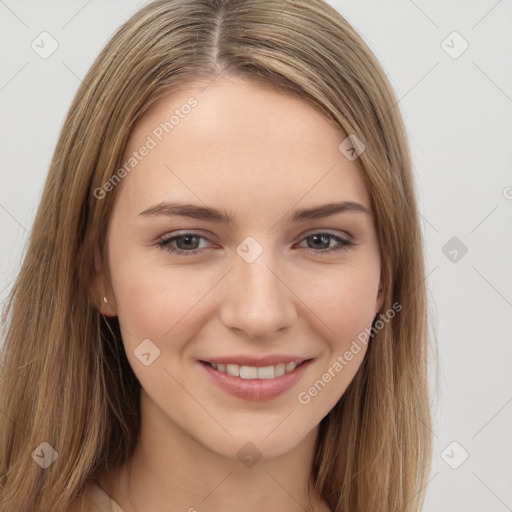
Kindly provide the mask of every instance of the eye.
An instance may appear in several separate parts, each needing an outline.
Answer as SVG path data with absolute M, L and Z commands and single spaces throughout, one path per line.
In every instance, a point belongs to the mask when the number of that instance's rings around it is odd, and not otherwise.
M 343 249 L 347 250 L 355 244 L 353 241 L 345 237 L 343 237 L 326 232 L 318 232 L 307 235 L 303 240 L 312 240 L 313 244 L 317 244 L 317 248 L 311 248 L 309 249 L 316 253 L 314 254 L 331 252 Z M 332 247 L 329 247 L 331 241 L 335 241 L 339 244 Z
M 191 232 L 181 234 L 166 238 L 159 241 L 158 245 L 169 252 L 185 256 L 197 256 L 205 251 L 202 249 L 197 250 L 197 242 L 199 239 L 208 240 L 207 237 Z M 176 241 L 179 241 L 178 245 L 178 249 L 174 248 L 172 244 Z M 190 250 L 182 250 L 179 246 L 186 249 L 192 249 Z
M 174 235 L 163 239 L 158 242 L 158 246 L 166 250 L 171 253 L 174 253 L 180 256 L 196 256 L 204 253 L 204 248 L 199 248 L 197 243 L 201 240 L 209 241 L 202 235 L 192 232 L 187 232 L 178 235 Z M 317 232 L 306 236 L 302 240 L 304 241 L 313 240 L 313 243 L 322 247 L 310 248 L 315 254 L 331 252 L 343 249 L 347 250 L 356 243 L 347 238 L 325 232 Z M 328 247 L 333 240 L 338 243 L 333 247 Z M 174 248 L 173 244 L 177 244 L 178 248 Z

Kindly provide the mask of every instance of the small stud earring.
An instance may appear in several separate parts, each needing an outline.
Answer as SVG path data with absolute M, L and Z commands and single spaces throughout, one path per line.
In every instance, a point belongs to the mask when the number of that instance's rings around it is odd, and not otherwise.
M 106 303 L 108 303 L 108 301 L 105 295 L 103 298 L 103 301 Z

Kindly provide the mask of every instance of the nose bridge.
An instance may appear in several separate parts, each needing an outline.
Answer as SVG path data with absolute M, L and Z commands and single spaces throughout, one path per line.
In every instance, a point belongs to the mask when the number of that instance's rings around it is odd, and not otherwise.
M 227 302 L 224 306 L 223 321 L 227 327 L 243 330 L 252 337 L 265 337 L 282 328 L 291 325 L 295 316 L 292 298 L 294 296 L 283 282 L 278 270 L 279 266 L 272 250 L 266 247 L 264 251 L 262 246 L 253 239 L 242 242 L 237 248 L 237 255 L 235 259 L 235 266 L 229 282 L 230 289 L 227 295 Z

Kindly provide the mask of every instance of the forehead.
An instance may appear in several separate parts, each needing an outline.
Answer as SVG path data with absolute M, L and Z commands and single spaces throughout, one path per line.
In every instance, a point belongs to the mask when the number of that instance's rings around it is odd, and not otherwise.
M 235 78 L 224 77 L 209 84 L 193 84 L 168 94 L 155 102 L 136 125 L 129 140 L 123 160 L 127 162 L 135 153 L 139 153 L 136 165 L 120 185 L 127 190 L 123 194 L 138 207 L 148 206 L 148 202 L 198 199 L 209 205 L 224 203 L 229 200 L 234 210 L 243 209 L 243 204 L 277 204 L 285 198 L 291 203 L 308 198 L 313 202 L 317 200 L 356 200 L 370 207 L 361 169 L 356 161 L 349 161 L 337 148 L 346 136 L 328 121 L 322 113 L 297 96 L 284 93 L 273 88 Z M 144 146 L 150 148 L 141 159 L 140 151 Z

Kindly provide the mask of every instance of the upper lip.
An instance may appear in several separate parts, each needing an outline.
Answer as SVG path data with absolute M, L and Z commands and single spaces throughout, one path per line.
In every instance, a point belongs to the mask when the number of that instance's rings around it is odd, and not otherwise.
M 268 366 L 274 366 L 281 363 L 287 364 L 293 362 L 297 364 L 297 365 L 311 358 L 307 358 L 299 356 L 291 355 L 278 354 L 276 355 L 259 356 L 241 355 L 219 356 L 200 360 L 208 363 L 225 364 L 237 364 L 241 366 L 263 367 Z

